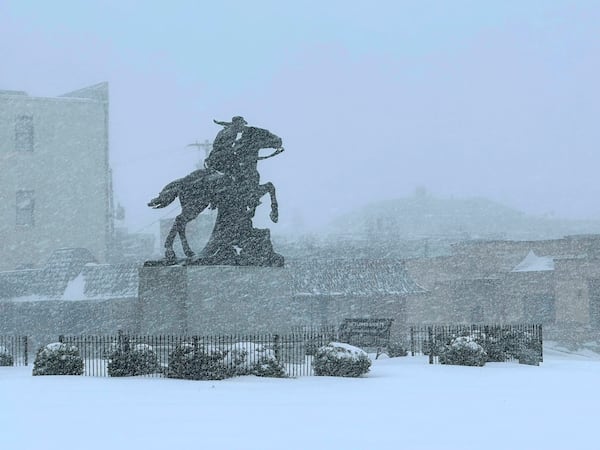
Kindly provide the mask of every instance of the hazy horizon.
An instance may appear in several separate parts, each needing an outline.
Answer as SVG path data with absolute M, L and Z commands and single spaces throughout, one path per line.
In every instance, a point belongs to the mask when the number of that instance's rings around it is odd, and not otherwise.
M 282 137 L 287 152 L 258 164 L 263 180 L 275 183 L 280 203 L 281 223 L 269 225 L 273 231 L 323 225 L 339 215 L 371 202 L 411 196 L 419 186 L 440 197 L 485 197 L 528 214 L 577 219 L 600 219 L 600 183 L 596 182 L 599 108 L 600 4 L 588 1 L 473 2 L 377 2 L 377 6 L 354 2 L 308 2 L 290 5 L 266 1 L 201 4 L 184 1 L 169 5 L 129 2 L 31 2 L 10 0 L 0 3 L 0 22 L 4 38 L 0 44 L 4 70 L 0 74 L 0 89 L 25 91 L 34 96 L 52 97 L 103 81 L 110 82 L 110 160 L 113 171 L 115 200 L 127 209 L 126 223 L 131 231 L 156 231 L 155 222 L 168 211 L 174 216 L 179 208 L 155 211 L 145 205 L 167 183 L 192 171 L 201 154 L 188 143 L 213 139 L 219 128 L 212 120 L 228 120 L 234 115 L 243 115 L 251 125 L 267 128 Z M 267 211 L 258 210 L 256 223 L 267 224 Z

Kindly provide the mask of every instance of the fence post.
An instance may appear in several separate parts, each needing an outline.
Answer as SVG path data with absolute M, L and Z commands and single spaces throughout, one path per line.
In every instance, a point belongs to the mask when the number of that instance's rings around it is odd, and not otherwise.
M 118 345 L 121 350 L 127 353 L 130 349 L 129 342 L 129 337 L 124 334 L 123 330 L 118 330 Z
M 539 344 L 540 358 L 540 362 L 543 362 L 543 335 L 542 324 L 540 324 L 538 325 L 539 329 Z
M 414 330 L 414 326 L 411 326 L 410 329 L 410 340 L 411 352 L 411 356 L 415 356 L 415 341 Z
M 433 356 L 433 350 L 434 346 L 433 341 L 433 329 L 432 325 L 427 327 L 428 332 L 429 348 L 429 364 L 433 364 L 434 363 Z
M 28 338 L 27 336 L 23 336 L 24 354 L 24 365 L 27 366 L 28 366 Z
M 280 335 L 275 333 L 274 338 L 274 351 L 276 360 L 279 361 L 281 360 L 281 350 Z
M 64 343 L 64 335 L 59 335 L 58 339 L 59 343 Z

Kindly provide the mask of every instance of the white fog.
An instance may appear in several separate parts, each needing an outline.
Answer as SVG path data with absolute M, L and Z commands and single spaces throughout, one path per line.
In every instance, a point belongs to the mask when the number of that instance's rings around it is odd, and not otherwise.
M 211 122 L 242 114 L 251 125 L 267 128 L 283 138 L 286 154 L 260 164 L 261 178 L 275 182 L 282 204 L 280 227 L 325 225 L 338 215 L 374 201 L 407 197 L 419 186 L 440 197 L 485 197 L 530 214 L 582 219 L 600 219 L 596 199 L 600 193 L 595 179 L 598 99 L 598 5 L 587 1 L 469 2 L 380 2 L 374 6 L 355 2 L 307 2 L 283 7 L 275 2 L 175 3 L 167 7 L 158 3 L 116 2 L 4 2 L 0 6 L 0 18 L 4 37 L 0 48 L 3 56 L 2 89 L 24 90 L 31 95 L 54 96 L 106 80 L 110 87 L 110 160 L 114 175 L 115 199 L 125 207 L 127 224 L 136 232 L 158 219 L 145 205 L 167 182 L 187 174 L 200 157 L 188 144 L 213 139 L 220 127 Z
M 0 447 L 12 450 L 139 449 L 194 447 L 216 449 L 595 449 L 596 381 L 600 370 L 600 186 L 597 178 L 600 104 L 600 3 L 591 0 L 453 1 L 212 1 L 0 1 Z

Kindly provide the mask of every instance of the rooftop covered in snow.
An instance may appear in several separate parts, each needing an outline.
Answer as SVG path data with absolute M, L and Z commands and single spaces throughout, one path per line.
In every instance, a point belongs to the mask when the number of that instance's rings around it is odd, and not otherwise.
M 554 261 L 552 257 L 543 257 L 537 256 L 534 252 L 530 250 L 526 257 L 510 272 L 531 272 L 546 271 L 550 271 L 554 270 Z
M 314 296 L 318 295 L 337 296 L 403 295 L 425 293 L 425 289 L 417 284 L 408 274 L 401 260 L 391 259 L 316 259 L 312 260 L 298 260 L 289 263 L 292 280 L 292 287 L 295 295 L 301 295 Z
M 70 248 L 54 250 L 43 269 L 20 270 L 0 272 L 0 299 L 47 300 L 76 300 L 137 297 L 138 293 L 138 269 L 136 264 L 125 264 L 115 265 L 97 264 L 96 260 L 88 250 L 80 248 Z

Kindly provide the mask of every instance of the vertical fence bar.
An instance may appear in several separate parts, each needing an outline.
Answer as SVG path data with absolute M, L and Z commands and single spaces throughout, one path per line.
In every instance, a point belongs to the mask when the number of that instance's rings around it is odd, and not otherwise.
M 543 326 L 544 325 L 540 324 L 538 326 L 539 336 L 538 334 L 538 339 L 540 355 L 540 362 L 543 362 Z
M 84 352 L 86 354 L 86 358 L 84 358 L 84 374 L 89 376 L 88 372 L 94 374 L 96 373 L 97 357 L 97 347 L 95 344 L 96 336 L 83 336 L 79 339 L 83 341 L 85 349 Z
M 93 346 L 88 346 L 89 341 L 91 341 L 91 337 L 85 336 L 79 336 L 77 342 L 80 344 L 77 347 L 81 355 L 83 354 L 84 365 L 84 369 L 83 374 L 85 375 L 88 370 L 92 370 L 93 364 L 93 355 L 88 349 Z M 83 348 L 83 350 L 80 349 Z
M 101 364 L 103 360 L 102 357 L 102 350 L 103 346 L 98 344 L 102 344 L 103 336 L 95 336 L 94 342 L 95 352 L 95 360 L 94 369 L 95 373 L 96 373 L 100 372 L 101 368 Z
M 95 337 L 94 342 L 96 358 L 96 362 L 94 368 L 95 373 L 100 373 L 104 362 L 105 353 L 104 349 L 105 349 L 104 341 L 105 343 L 105 337 L 101 335 Z
M 27 366 L 28 366 L 28 357 L 29 359 L 28 350 L 28 338 L 27 336 L 23 336 L 24 354 L 24 365 Z
M 89 366 L 90 366 L 90 370 L 96 373 L 97 361 L 98 361 L 97 348 L 98 348 L 96 344 L 97 336 L 86 336 L 85 339 L 86 343 L 86 347 L 88 347 L 88 350 L 86 350 L 90 355 L 91 360 Z M 85 368 L 85 362 L 84 365 Z
M 281 362 L 281 347 L 280 336 L 276 333 L 273 338 L 273 342 L 275 359 L 279 362 Z
M 75 346 L 80 356 L 83 360 L 84 365 L 83 370 L 83 374 L 85 375 L 87 371 L 87 367 L 89 359 L 86 351 L 86 347 L 85 343 L 86 339 L 86 336 L 68 336 L 65 343 L 69 346 Z
M 434 363 L 433 354 L 433 347 L 434 349 L 433 340 L 433 327 L 429 326 L 427 329 L 428 333 L 429 347 L 429 364 L 433 364 Z

